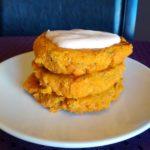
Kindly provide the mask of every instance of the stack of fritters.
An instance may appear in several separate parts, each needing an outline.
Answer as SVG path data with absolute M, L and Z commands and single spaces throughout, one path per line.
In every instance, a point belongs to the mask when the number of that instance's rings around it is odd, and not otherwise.
M 128 43 L 125 39 L 121 38 L 121 42 L 112 46 L 104 48 L 98 49 L 82 49 L 80 50 L 60 48 L 50 40 L 45 37 L 45 32 L 36 39 L 34 43 L 33 48 L 35 54 L 35 58 L 32 64 L 33 68 L 33 72 L 25 82 L 24 87 L 37 101 L 52 112 L 55 112 L 59 110 L 65 110 L 76 113 L 89 112 L 93 112 L 101 110 L 109 107 L 111 101 L 116 100 L 123 88 L 122 82 L 123 78 L 124 68 L 125 70 L 124 62 L 125 58 L 132 53 L 132 45 Z

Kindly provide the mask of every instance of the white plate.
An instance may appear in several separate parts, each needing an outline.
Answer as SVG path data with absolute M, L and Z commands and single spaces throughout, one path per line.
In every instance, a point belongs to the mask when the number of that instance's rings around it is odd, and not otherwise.
M 0 128 L 6 132 L 14 136 L 27 141 L 39 144 L 57 147 L 74 148 L 90 147 L 106 145 L 118 142 L 132 137 L 136 135 L 141 133 L 146 130 L 150 127 L 150 71 L 148 68 L 134 60 L 128 58 L 126 62 L 127 69 L 126 69 L 124 85 L 125 85 L 125 89 L 118 101 L 114 102 L 109 109 L 101 112 L 95 113 L 91 113 L 80 115 L 76 115 L 62 111 L 57 113 L 51 113 L 47 110 L 34 101 L 32 97 L 25 92 L 22 88 L 22 83 L 27 77 L 31 71 L 31 62 L 33 58 L 33 53 L 31 52 L 17 56 L 5 61 L 0 64 Z

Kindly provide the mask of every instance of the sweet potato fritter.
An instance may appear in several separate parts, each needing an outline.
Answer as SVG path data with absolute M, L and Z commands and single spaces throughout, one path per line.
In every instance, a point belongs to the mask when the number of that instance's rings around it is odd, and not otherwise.
M 45 94 L 41 93 L 41 91 L 43 87 L 41 87 L 39 82 L 37 78 L 36 78 L 33 73 L 26 81 L 24 84 L 24 89 L 34 96 L 34 98 L 42 105 L 47 108 L 52 112 L 55 112 L 59 110 L 66 110 L 70 112 L 78 113 L 89 112 L 95 112 L 104 109 L 108 108 L 111 102 L 117 99 L 117 98 L 123 89 L 122 81 L 121 80 L 116 83 L 111 87 L 105 91 L 99 94 L 94 95 L 76 99 L 72 98 L 69 99 L 62 96 L 57 96 L 57 95 L 53 93 L 49 94 Z
M 125 68 L 123 64 L 121 64 L 113 68 L 106 69 L 105 71 L 97 72 L 91 74 L 83 75 L 78 77 L 71 75 L 60 75 L 49 72 L 49 71 L 42 67 L 38 67 L 37 65 L 33 63 L 33 66 L 35 75 L 38 79 L 45 89 L 43 92 L 49 94 L 52 92 L 56 93 L 57 95 L 66 97 L 67 98 L 77 98 L 86 97 L 86 96 L 98 94 L 104 91 L 115 84 L 117 82 L 122 78 L 123 78 L 124 68 Z
M 77 49 L 79 50 L 73 49 L 69 49 L 61 48 L 59 47 L 50 40 L 45 37 L 45 33 L 42 33 L 35 41 L 33 47 L 33 49 L 35 53 L 36 58 L 35 59 L 35 63 L 45 67 L 50 71 L 54 73 L 61 74 L 72 74 L 76 76 L 79 76 L 85 74 L 101 71 L 109 67 L 113 67 L 123 62 L 125 58 L 131 54 L 132 52 L 132 45 L 129 43 L 123 38 L 121 38 L 121 42 L 110 47 L 108 47 L 100 49 Z

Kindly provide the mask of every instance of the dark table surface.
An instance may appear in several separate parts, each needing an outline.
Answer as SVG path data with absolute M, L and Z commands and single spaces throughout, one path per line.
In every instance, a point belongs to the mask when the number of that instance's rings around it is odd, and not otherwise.
M 0 62 L 1 62 L 13 56 L 32 50 L 32 44 L 35 38 L 36 37 L 0 37 Z M 91 148 L 89 149 L 97 150 L 95 149 L 104 150 L 150 150 L 150 129 L 137 136 L 125 141 L 110 145 L 101 147 Z M 49 150 L 56 149 L 56 148 L 38 145 L 27 142 L 24 141 L 16 138 L 0 130 L 0 150 Z M 137 60 L 147 66 L 150 67 L 150 42 L 144 42 L 134 41 L 133 43 L 132 41 L 134 48 L 134 52 L 130 57 L 136 60 Z

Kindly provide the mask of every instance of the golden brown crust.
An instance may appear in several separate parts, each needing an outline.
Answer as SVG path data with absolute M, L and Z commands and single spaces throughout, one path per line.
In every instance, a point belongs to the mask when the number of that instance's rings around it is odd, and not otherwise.
M 35 99 L 42 105 L 50 110 L 50 111 L 55 112 L 59 110 L 65 110 L 76 113 L 91 112 L 100 111 L 100 110 L 108 108 L 110 104 L 113 100 L 116 100 L 120 93 L 123 89 L 122 81 L 119 81 L 116 83 L 111 87 L 105 91 L 99 94 L 92 96 L 88 96 L 83 98 L 73 99 L 74 98 L 68 99 L 62 96 L 57 96 L 57 95 L 53 93 L 49 94 L 44 94 L 39 91 L 41 91 L 43 87 L 41 87 L 38 81 L 34 75 L 33 73 L 27 80 L 24 85 L 25 90 L 32 94 Z
M 71 75 L 60 75 L 52 73 L 49 72 L 49 71 L 42 67 L 38 67 L 37 65 L 33 63 L 33 66 L 35 75 L 43 86 L 45 87 L 44 93 L 48 93 L 49 94 L 52 92 L 56 93 L 57 95 L 66 97 L 67 98 L 78 98 L 85 97 L 90 95 L 94 95 L 102 92 L 112 86 L 122 78 L 123 78 L 124 68 L 125 68 L 123 64 L 121 64 L 113 68 L 109 68 L 103 71 L 90 74 L 83 75 L 78 77 Z
M 123 62 L 125 58 L 131 54 L 132 52 L 132 45 L 125 40 L 125 39 L 121 38 L 121 42 L 110 47 L 105 48 L 97 50 L 91 49 L 77 50 L 61 48 L 56 45 L 51 41 L 45 37 L 45 33 L 42 33 L 35 41 L 33 47 L 34 53 L 35 51 L 35 57 L 36 55 L 35 61 L 38 65 L 46 67 L 48 70 L 54 73 L 61 74 L 72 74 L 76 76 L 79 76 L 88 73 L 92 73 L 94 72 L 103 70 L 109 67 L 113 67 Z

